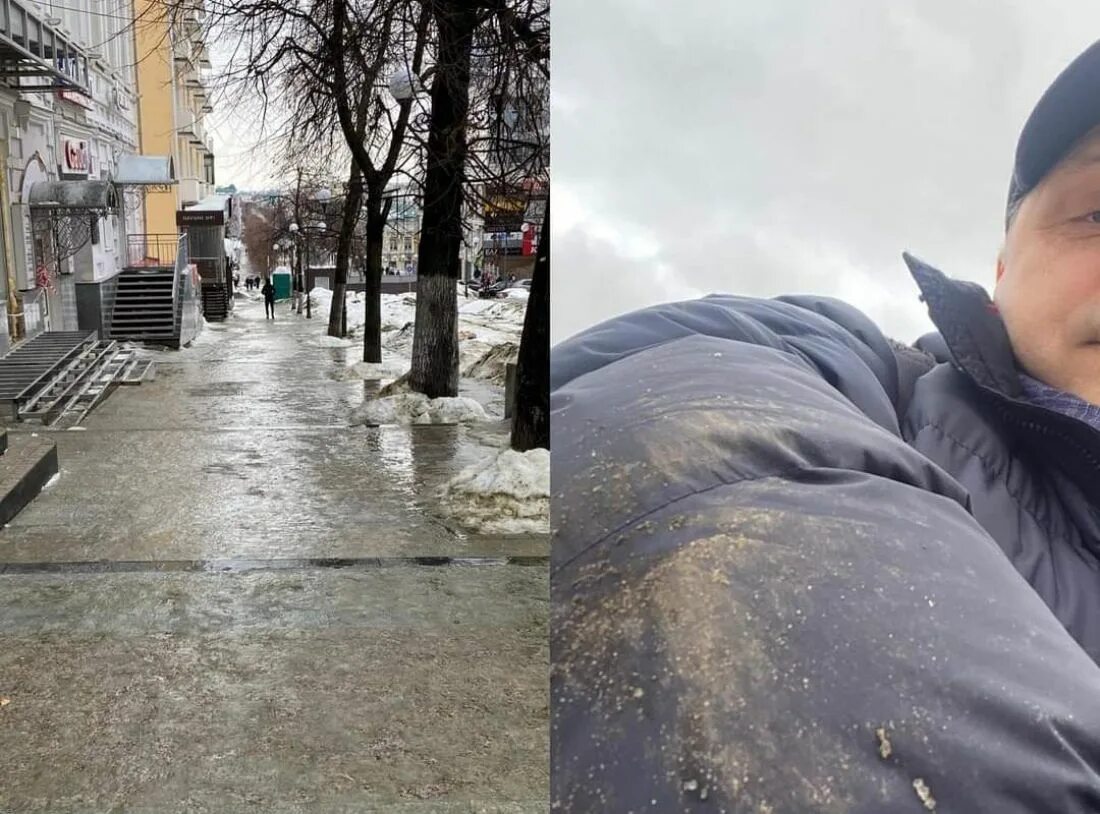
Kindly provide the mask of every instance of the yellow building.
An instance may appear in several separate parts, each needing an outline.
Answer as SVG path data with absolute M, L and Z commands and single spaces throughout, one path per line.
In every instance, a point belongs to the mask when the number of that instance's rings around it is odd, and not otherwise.
M 144 231 L 151 235 L 178 235 L 175 212 L 214 193 L 214 157 L 211 139 L 204 127 L 204 115 L 212 111 L 203 77 L 211 66 L 203 33 L 204 11 L 203 0 L 186 0 L 182 3 L 165 3 L 161 0 L 134 0 L 140 151 L 142 155 L 172 157 L 178 184 L 167 191 L 150 191 L 146 194 L 144 210 Z

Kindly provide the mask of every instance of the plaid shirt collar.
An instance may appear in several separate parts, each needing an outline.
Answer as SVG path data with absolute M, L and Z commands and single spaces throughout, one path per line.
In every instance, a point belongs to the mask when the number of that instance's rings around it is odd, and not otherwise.
M 1022 390 L 1021 396 L 1024 400 L 1036 405 L 1085 422 L 1094 429 L 1100 430 L 1100 405 L 1093 404 L 1070 393 L 1052 387 L 1021 372 L 1019 376 Z

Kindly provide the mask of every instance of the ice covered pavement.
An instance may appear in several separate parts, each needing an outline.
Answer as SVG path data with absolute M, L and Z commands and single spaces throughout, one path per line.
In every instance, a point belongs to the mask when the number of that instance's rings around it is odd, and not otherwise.
M 281 304 L 274 322 L 263 320 L 262 304 L 245 298 L 227 324 L 208 326 L 192 349 L 159 353 L 156 382 L 116 391 L 89 419 L 85 432 L 56 432 L 62 477 L 0 533 L 0 695 L 12 700 L 0 713 L 0 752 L 5 759 L 0 810 L 87 811 L 544 811 L 547 804 L 547 536 L 467 533 L 440 503 L 446 485 L 504 444 L 506 428 L 499 421 L 465 426 L 349 426 L 347 416 L 378 383 L 333 374 L 354 364 L 359 347 L 322 347 L 309 341 L 324 331 L 324 320 L 296 318 Z
M 506 364 L 517 359 L 526 309 L 526 299 L 470 299 L 459 296 L 460 396 L 431 399 L 404 388 L 390 396 L 374 397 L 369 394 L 348 416 L 351 424 L 376 425 L 476 424 L 498 420 L 503 416 Z M 549 532 L 549 454 L 538 450 L 523 456 L 482 447 L 476 464 L 449 482 L 440 495 L 445 512 L 463 529 L 487 533 L 522 533 L 545 534 Z M 415 295 L 382 295 L 383 359 L 381 364 L 354 363 L 335 374 L 342 379 L 375 379 L 388 384 L 409 370 L 416 302 Z M 360 342 L 365 310 L 360 294 L 347 296 L 349 332 Z M 331 308 L 331 292 L 316 288 L 311 295 L 320 318 L 326 321 Z M 310 338 L 341 347 L 346 341 L 326 336 Z

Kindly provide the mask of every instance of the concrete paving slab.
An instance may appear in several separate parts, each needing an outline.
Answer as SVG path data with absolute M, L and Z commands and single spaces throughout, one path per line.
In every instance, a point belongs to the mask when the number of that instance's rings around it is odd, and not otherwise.
M 262 319 L 262 305 L 242 302 L 227 323 L 208 329 L 194 348 L 154 354 L 159 372 L 154 382 L 116 390 L 78 431 L 37 432 L 57 445 L 62 476 L 0 532 L 0 696 L 12 699 L 0 708 L 0 810 L 64 812 L 542 812 L 548 808 L 547 537 L 477 537 L 453 528 L 439 506 L 438 489 L 479 453 L 469 442 L 500 443 L 507 426 L 348 428 L 346 415 L 374 385 L 335 380 L 332 372 L 352 359 L 359 348 L 319 348 L 322 320 Z M 12 431 L 13 445 L 28 428 Z
M 0 754 L 5 755 L 0 811 L 408 811 L 545 810 L 547 790 L 547 576 L 544 568 L 450 568 L 441 569 L 323 570 L 239 574 L 79 575 L 0 577 L 0 694 L 12 701 L 0 710 Z

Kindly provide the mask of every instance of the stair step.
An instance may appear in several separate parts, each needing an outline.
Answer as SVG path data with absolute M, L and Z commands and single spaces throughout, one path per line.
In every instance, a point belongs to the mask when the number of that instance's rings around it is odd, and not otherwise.
M 42 488 L 59 470 L 56 446 L 52 441 L 20 435 L 12 438 L 11 443 L 0 460 L 0 524 L 6 524 L 39 494 Z

